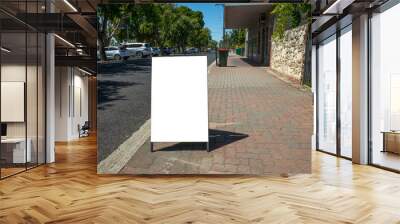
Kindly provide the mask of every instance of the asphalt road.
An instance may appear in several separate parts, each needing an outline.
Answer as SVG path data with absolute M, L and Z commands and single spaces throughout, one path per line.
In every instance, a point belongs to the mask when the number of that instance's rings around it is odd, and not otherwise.
M 97 110 L 98 120 L 98 163 L 106 158 L 121 144 L 143 125 L 145 121 L 150 118 L 150 110 L 151 94 L 150 90 L 151 84 L 151 58 L 146 58 L 142 59 L 134 59 L 125 61 L 98 63 L 98 106 Z M 208 66 L 215 60 L 215 52 L 207 53 Z

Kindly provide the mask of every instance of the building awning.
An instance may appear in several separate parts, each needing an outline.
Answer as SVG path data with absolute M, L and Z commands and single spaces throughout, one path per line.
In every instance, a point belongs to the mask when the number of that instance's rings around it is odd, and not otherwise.
M 224 6 L 224 28 L 229 29 L 233 29 L 253 27 L 253 26 L 257 25 L 259 18 L 260 14 L 265 12 L 269 13 L 272 9 L 272 4 L 266 3 L 225 3 Z

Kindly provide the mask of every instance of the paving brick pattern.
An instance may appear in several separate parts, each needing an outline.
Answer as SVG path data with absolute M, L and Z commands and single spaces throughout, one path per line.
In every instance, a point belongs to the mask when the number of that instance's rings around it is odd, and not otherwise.
M 276 78 L 267 72 L 266 67 L 256 67 L 248 64 L 240 58 L 235 56 L 230 56 L 228 63 L 229 67 L 212 67 L 209 76 L 209 114 L 211 142 L 211 152 L 205 152 L 205 144 L 163 144 L 159 143 L 154 146 L 157 152 L 151 153 L 148 141 L 140 148 L 120 173 L 139 174 L 252 174 L 256 175 L 309 173 L 311 169 L 311 142 L 313 114 L 312 103 L 312 96 L 310 92 L 298 89 Z

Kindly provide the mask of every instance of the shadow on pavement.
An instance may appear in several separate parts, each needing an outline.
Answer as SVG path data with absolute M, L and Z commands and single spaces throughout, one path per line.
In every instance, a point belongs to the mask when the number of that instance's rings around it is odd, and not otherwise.
M 265 67 L 265 65 L 262 65 L 262 64 L 249 59 L 250 58 L 240 58 L 242 61 L 252 66 L 257 67 Z
M 98 105 L 99 105 L 98 109 L 103 109 L 105 108 L 101 105 L 107 103 L 117 100 L 125 100 L 127 96 L 121 95 L 119 93 L 119 89 L 135 85 L 142 85 L 144 84 L 135 82 L 117 81 L 112 81 L 108 80 L 102 81 L 98 80 Z
M 209 137 L 210 151 L 213 151 L 224 146 L 240 140 L 249 137 L 247 134 L 231 132 L 227 131 L 213 129 L 209 129 Z M 202 142 L 184 142 L 182 143 L 178 143 L 170 146 L 154 149 L 157 151 L 205 151 L 206 149 L 206 143 Z
M 151 59 L 146 58 L 142 59 L 137 59 L 133 60 L 119 61 L 107 63 L 98 63 L 98 73 L 104 75 L 113 75 L 116 73 L 124 74 L 125 73 L 129 73 L 129 75 L 134 75 L 130 72 L 132 71 L 136 72 L 145 71 L 150 71 L 151 65 Z

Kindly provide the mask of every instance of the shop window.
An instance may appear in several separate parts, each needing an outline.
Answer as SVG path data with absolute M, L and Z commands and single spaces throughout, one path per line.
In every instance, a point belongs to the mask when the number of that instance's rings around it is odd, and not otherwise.
M 371 130 L 370 129 L 372 144 L 370 157 L 373 164 L 396 170 L 400 170 L 400 65 L 399 61 L 400 43 L 399 44 L 400 34 L 397 29 L 400 18 L 400 4 L 399 4 L 381 13 L 373 15 L 371 19 L 371 65 L 372 69 L 371 74 L 371 94 L 370 102 Z
M 317 144 L 318 149 L 331 153 L 336 153 L 336 73 L 336 37 L 335 35 L 320 43 L 318 50 L 318 98 L 318 119 L 317 123 L 318 127 L 318 135 Z

